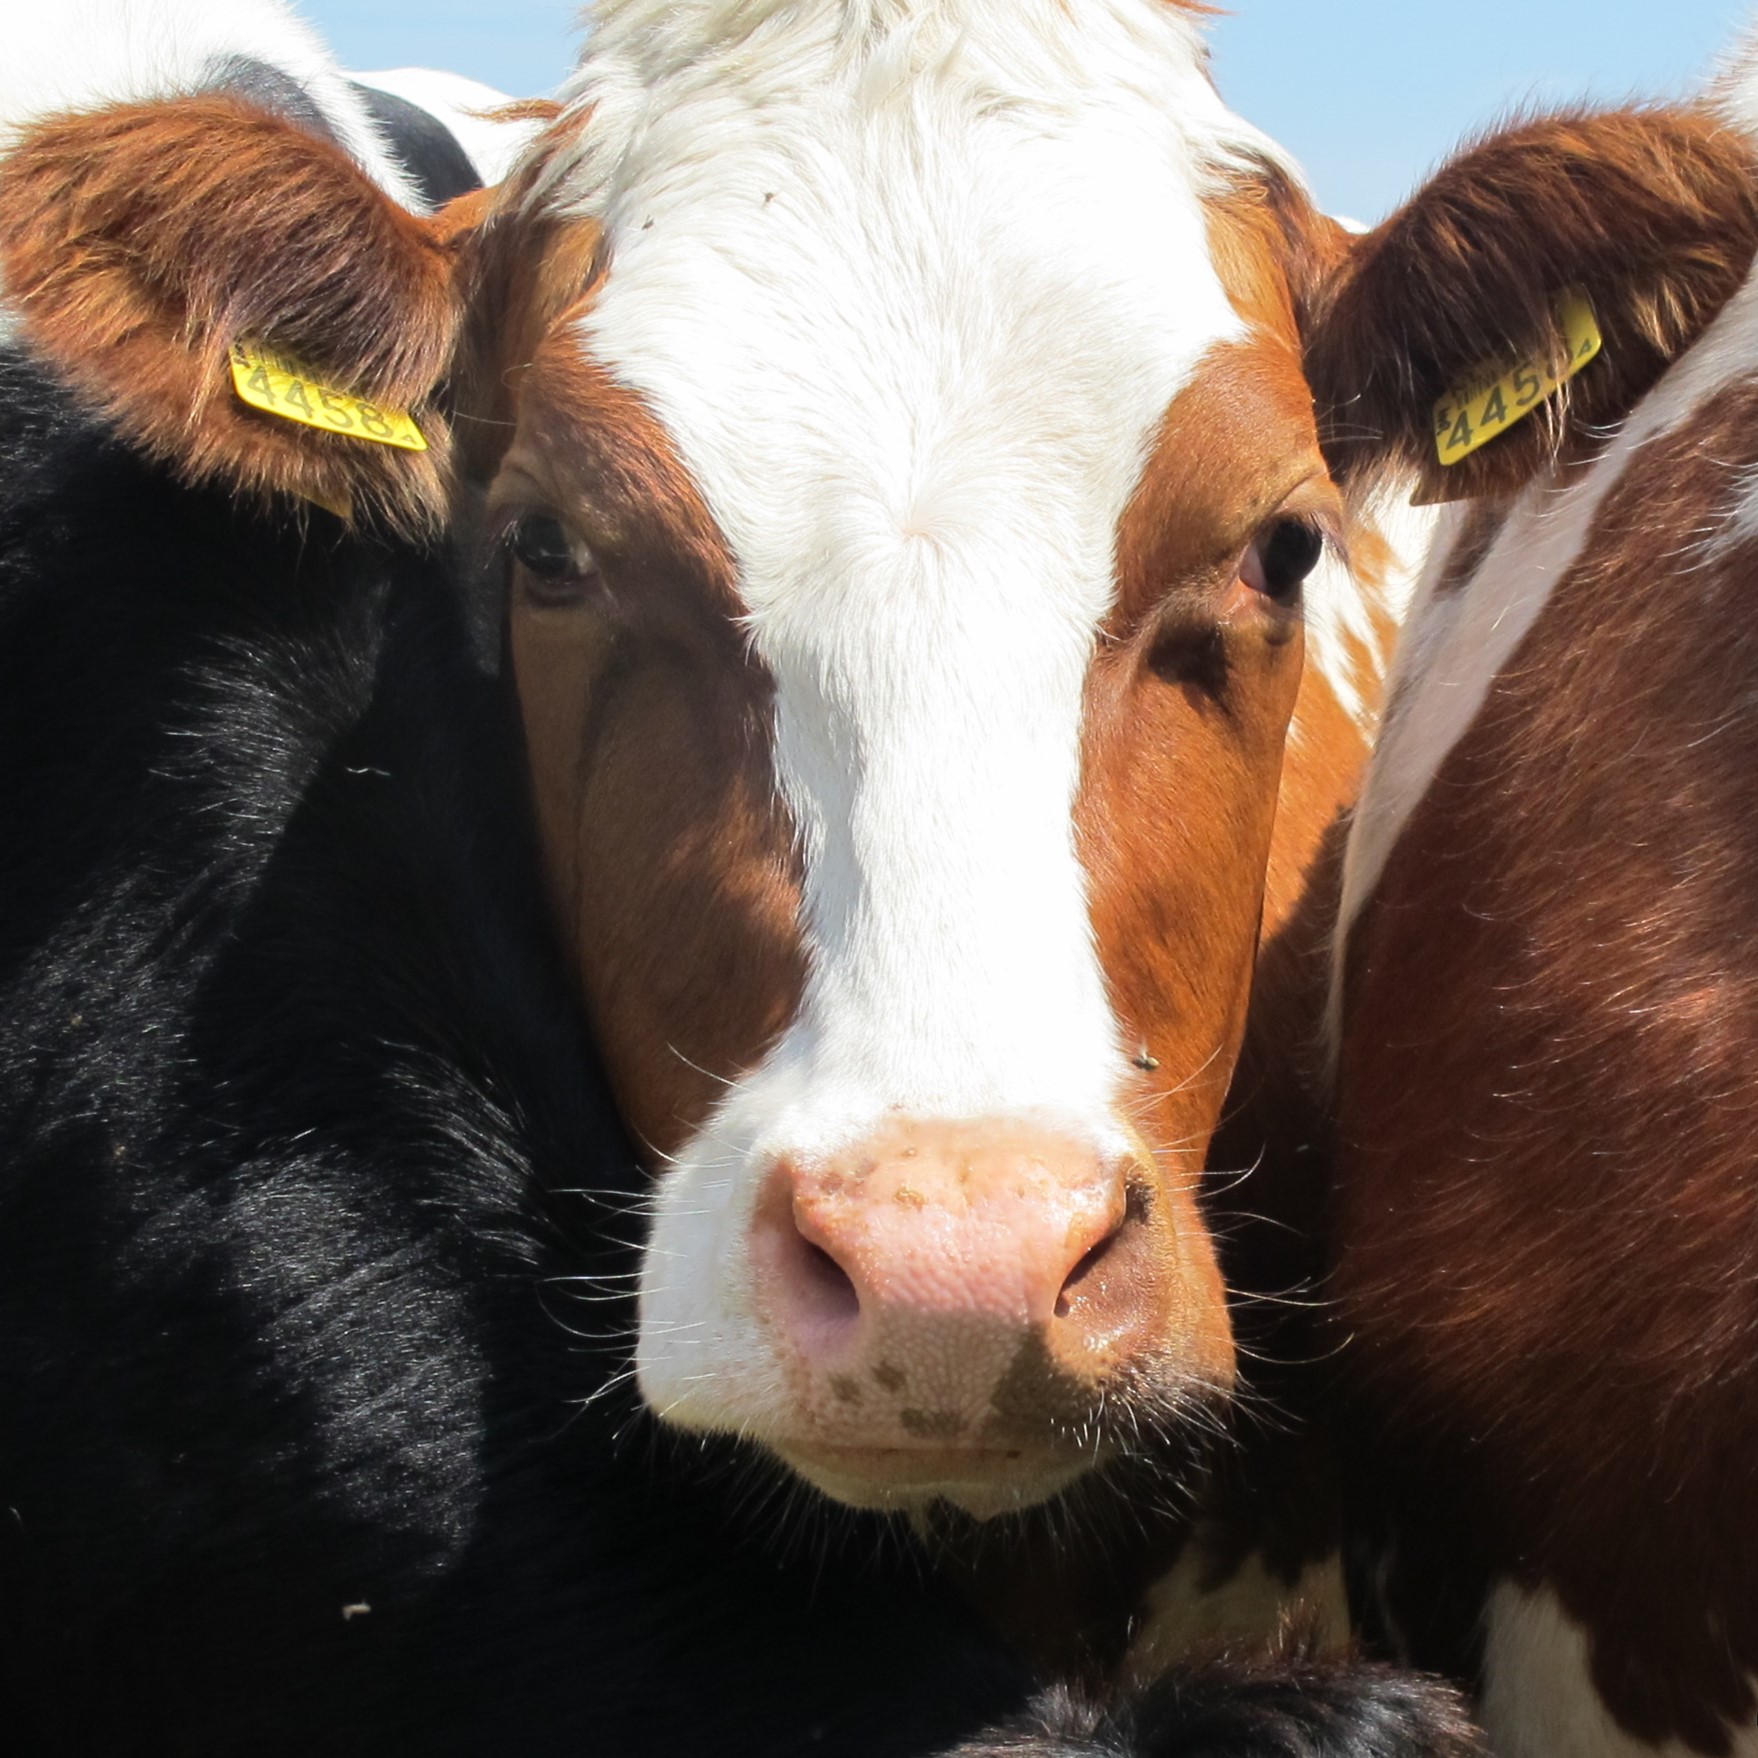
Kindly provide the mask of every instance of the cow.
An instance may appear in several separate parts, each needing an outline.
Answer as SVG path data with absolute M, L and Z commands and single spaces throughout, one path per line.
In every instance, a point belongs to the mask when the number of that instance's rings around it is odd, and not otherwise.
M 1179 1531 L 1239 1373 L 1202 1168 L 1251 1009 L 1254 1044 L 1312 1005 L 1308 888 L 1362 755 L 1398 579 L 1366 512 L 1327 480 L 1299 359 L 1301 314 L 1340 243 L 1271 146 L 1219 107 L 1184 10 L 1132 0 L 1081 16 L 972 3 L 962 8 L 605 6 L 559 115 L 501 188 L 424 217 L 283 96 L 201 79 L 17 128 L 0 166 L 0 273 L 11 309 L 0 530 L 5 711 L 0 1446 L 4 1715 L 26 1749 L 677 1753 L 1115 1753 L 1468 1751 L 1451 1698 L 1415 1680 L 1312 1658 L 1185 1665 L 1143 1693 L 1030 1696 L 1046 1675 L 1122 1681 L 1145 1568 Z M 1115 1602 L 1095 1636 L 1081 1595 L 1018 1612 L 1017 1555 Z M 1236 1131 L 1278 1097 L 1266 1051 L 1238 1095 Z M 1164 230 L 1127 226 L 1111 177 L 1164 204 Z M 1307 1557 L 1283 1537 L 1243 1573 L 1279 1582 Z
M 1285 157 L 1218 102 L 1189 11 L 1157 0 L 1120 0 L 1080 13 L 969 0 L 947 7 L 602 6 L 559 117 L 461 246 L 469 315 L 462 343 L 459 541 L 508 571 L 510 646 L 551 893 L 624 1114 L 658 1165 L 635 1365 L 644 1401 L 675 1428 L 752 1437 L 842 1504 L 912 1512 L 936 1502 L 981 1517 L 1040 1504 L 1150 1433 L 1189 1433 L 1235 1384 L 1232 1324 L 1198 1186 L 1245 1023 L 1256 946 L 1293 916 L 1358 764 L 1396 596 L 1340 565 L 1345 540 L 1372 546 L 1323 473 L 1299 358 L 1301 308 L 1346 240 L 1312 208 Z
M 1758 571 L 1751 500 L 1758 401 L 1758 61 L 1749 48 L 1724 90 L 1691 105 L 1559 112 L 1522 121 L 1464 151 L 1360 246 L 1314 326 L 1313 371 L 1342 479 L 1412 471 L 1445 512 L 1395 666 L 1385 725 L 1349 838 L 1336 950 L 1334 1298 L 1363 1594 L 1405 1654 L 1474 1681 L 1493 1749 L 1517 1758 L 1758 1751 L 1758 1539 L 1748 1493 L 1758 1428 L 1750 1145 L 1752 776 L 1758 766 L 1757 655 L 1739 608 Z

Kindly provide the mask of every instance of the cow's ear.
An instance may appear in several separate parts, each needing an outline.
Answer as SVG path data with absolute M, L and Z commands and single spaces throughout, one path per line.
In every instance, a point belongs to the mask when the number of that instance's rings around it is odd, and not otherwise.
M 1402 210 L 1360 240 L 1321 295 L 1308 339 L 1308 363 L 1332 467 L 1343 476 L 1386 465 L 1412 470 L 1433 499 L 1505 492 L 1569 451 L 1597 444 L 1738 290 L 1758 247 L 1758 171 L 1751 140 L 1697 111 L 1627 110 L 1552 116 L 1500 132 L 1449 162 Z M 1591 350 L 1580 322 L 1583 306 L 1593 313 L 1603 350 L 1535 410 L 1450 466 L 1440 462 L 1437 425 L 1457 390 L 1485 386 L 1525 365 L 1558 366 L 1570 356 L 1562 312 L 1572 307 L 1577 356 Z M 1482 426 L 1458 433 L 1460 441 L 1482 441 Z
M 431 529 L 444 510 L 451 438 L 439 401 L 459 322 L 449 228 L 403 211 L 337 147 L 232 97 L 207 95 L 48 118 L 24 132 L 0 162 L 0 285 L 23 324 L 26 343 L 126 437 L 194 482 L 222 484 L 254 498 L 297 497 L 414 533 Z M 278 414 L 248 404 L 232 370 L 245 343 L 311 369 L 297 391 L 271 368 L 255 384 Z M 421 451 L 394 417 L 406 413 L 428 448 Z M 304 403 L 321 425 L 296 421 Z M 405 446 L 379 443 L 388 432 L 403 435 Z

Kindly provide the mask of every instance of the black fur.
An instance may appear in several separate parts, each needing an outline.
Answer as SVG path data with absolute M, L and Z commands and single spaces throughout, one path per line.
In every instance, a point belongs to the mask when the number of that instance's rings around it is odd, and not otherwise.
M 1481 1739 L 1449 1689 L 1432 1680 L 1361 1662 L 1270 1654 L 1255 1658 L 1221 1657 L 1189 1667 L 1128 1702 L 1106 1705 L 1060 1690 L 1049 1693 L 1025 1717 L 958 1747 L 952 1758 L 1243 1758 L 1478 1758 L 1482 1755 Z
M 658 1434 L 625 1386 L 637 1174 L 542 918 L 512 718 L 468 631 L 474 617 L 437 561 L 351 537 L 319 510 L 272 521 L 180 488 L 109 441 L 24 359 L 0 355 L 0 1750 L 23 1758 L 520 1754 L 522 1758 L 927 1758 L 975 1738 L 966 1754 L 1386 1758 L 1459 1751 L 1447 1706 L 1384 1674 L 1204 1673 L 1109 1714 L 1062 1703 L 1023 1721 L 1032 1682 L 896 1534 L 854 1521 L 779 1545 L 751 1464 Z
M 404 98 L 356 81 L 351 86 L 371 115 L 382 138 L 415 183 L 424 202 L 436 209 L 455 197 L 481 187 L 483 178 L 449 127 L 434 116 Z
M 539 916 L 514 751 L 493 681 L 470 668 L 457 609 L 436 566 L 350 540 L 315 510 L 306 537 L 185 492 L 110 446 L 16 359 L 0 367 L 0 1235 L 0 1685 L 9 1753 L 506 1753 L 917 1753 L 971 1728 L 1024 1691 L 1015 1671 L 904 1561 L 839 1572 L 811 1553 L 780 1561 L 729 1510 L 723 1487 L 654 1438 L 622 1397 L 579 1408 L 624 1363 L 628 1302 L 593 1303 L 556 1278 L 632 1267 L 620 1197 L 640 1188 Z
M 260 109 L 279 116 L 319 139 L 340 145 L 330 119 L 304 85 L 277 66 L 253 56 L 240 53 L 213 58 L 206 69 L 205 82 L 208 89 L 227 92 L 253 103 Z

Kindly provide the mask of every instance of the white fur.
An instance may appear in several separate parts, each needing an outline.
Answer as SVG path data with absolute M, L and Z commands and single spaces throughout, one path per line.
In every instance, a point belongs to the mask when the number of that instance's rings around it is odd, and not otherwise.
M 614 263 L 583 340 L 658 411 L 740 560 L 751 642 L 779 683 L 777 771 L 804 840 L 809 981 L 800 1015 L 763 1067 L 737 1085 L 661 1184 L 643 1284 L 639 1370 L 648 1402 L 678 1421 L 761 1430 L 779 1408 L 777 1370 L 757 1319 L 744 1242 L 761 1170 L 773 1155 L 811 1156 L 857 1139 L 890 1110 L 930 1119 L 1033 1114 L 1115 1153 L 1128 1143 L 1114 1104 L 1126 1063 L 1093 945 L 1073 828 L 1084 684 L 1096 630 L 1112 599 L 1114 534 L 1166 409 L 1211 346 L 1242 331 L 1209 259 L 1200 194 L 1227 164 L 1274 150 L 1219 104 L 1189 19 L 1159 0 L 795 0 L 609 0 L 566 98 L 591 120 L 543 194 L 550 206 L 604 221 Z
M 1389 710 L 1351 831 L 1346 857 L 1342 901 L 1334 945 L 1330 1029 L 1333 1046 L 1340 1026 L 1342 979 L 1349 932 L 1375 888 L 1400 835 L 1448 756 L 1476 719 L 1489 690 L 1543 610 L 1554 587 L 1577 563 L 1602 503 L 1644 445 L 1689 421 L 1697 409 L 1727 386 L 1758 374 L 1758 278 L 1753 278 L 1643 401 L 1590 472 L 1560 489 L 1547 479 L 1528 487 L 1517 500 L 1494 544 L 1469 581 L 1443 594 L 1437 590 L 1460 519 L 1452 508 L 1429 558 L 1393 668 Z
M 1711 101 L 1728 125 L 1758 139 L 1758 24 L 1744 30 L 1721 60 L 1718 75 L 1711 88 Z
M 1675 1740 L 1657 1747 L 1637 1739 L 1617 1726 L 1592 1682 L 1588 1632 L 1566 1613 L 1550 1588 L 1529 1592 L 1504 1581 L 1492 1591 L 1485 1612 L 1485 1672 L 1480 1714 L 1492 1750 L 1504 1758 L 1691 1758 L 1692 1749 Z M 1758 1727 L 1750 1724 L 1730 1729 L 1732 1758 L 1758 1758 Z
M 421 68 L 399 68 L 352 74 L 354 80 L 408 101 L 441 121 L 452 132 L 484 183 L 491 186 L 503 180 L 527 145 L 540 132 L 541 124 L 531 120 L 500 120 L 489 113 L 513 101 L 508 96 L 477 81 L 450 72 Z
M 300 84 L 329 122 L 339 141 L 386 192 L 407 208 L 421 207 L 416 191 L 381 142 L 360 99 L 316 33 L 279 0 L 48 0 L 14 7 L 7 20 L 6 51 L 0 58 L 0 149 L 20 125 L 51 112 L 155 99 L 200 89 L 210 82 L 210 67 L 232 56 L 248 56 L 272 65 Z

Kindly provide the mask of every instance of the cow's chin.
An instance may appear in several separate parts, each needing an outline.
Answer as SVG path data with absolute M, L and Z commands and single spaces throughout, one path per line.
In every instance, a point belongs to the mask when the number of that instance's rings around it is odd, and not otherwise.
M 786 1465 L 829 1499 L 855 1509 L 888 1513 L 919 1514 L 935 1504 L 948 1505 L 979 1521 L 1021 1512 L 1055 1498 L 1103 1461 L 1092 1453 L 1061 1449 L 1037 1451 L 1025 1450 L 935 1449 L 809 1446 L 770 1442 L 772 1449 Z

